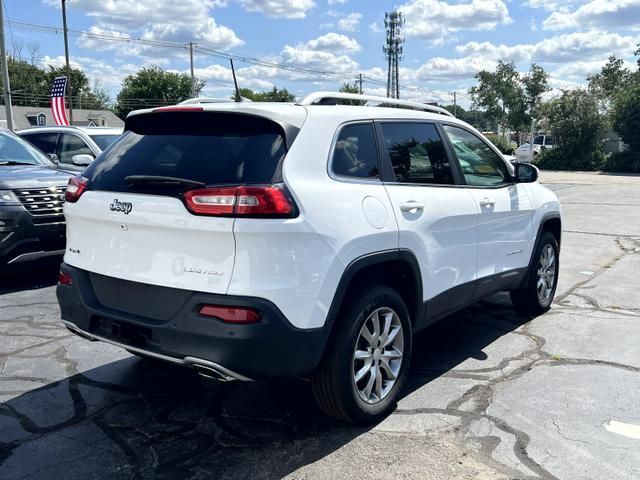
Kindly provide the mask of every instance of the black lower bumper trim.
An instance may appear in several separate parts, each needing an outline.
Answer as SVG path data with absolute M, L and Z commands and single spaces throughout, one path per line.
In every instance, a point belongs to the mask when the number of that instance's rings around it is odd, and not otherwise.
M 62 318 L 68 327 L 94 339 L 107 341 L 126 348 L 184 364 L 194 365 L 193 359 L 209 362 L 248 379 L 288 378 L 302 376 L 312 372 L 321 360 L 328 335 L 325 329 L 304 330 L 295 328 L 272 302 L 259 298 L 194 292 L 142 284 L 101 276 L 100 281 L 93 281 L 94 274 L 63 263 L 61 270 L 72 277 L 73 285 L 58 285 L 57 292 Z M 260 323 L 249 325 L 232 325 L 213 318 L 199 316 L 198 311 L 203 304 L 249 307 L 260 311 L 262 318 Z M 144 306 L 157 294 L 158 302 L 165 304 L 171 314 L 167 316 L 158 311 L 157 305 Z M 122 302 L 107 301 L 105 292 L 118 295 Z M 167 298 L 175 300 L 172 305 L 168 305 Z M 117 302 L 124 306 L 124 310 L 118 309 Z M 160 300 L 160 292 L 165 298 Z

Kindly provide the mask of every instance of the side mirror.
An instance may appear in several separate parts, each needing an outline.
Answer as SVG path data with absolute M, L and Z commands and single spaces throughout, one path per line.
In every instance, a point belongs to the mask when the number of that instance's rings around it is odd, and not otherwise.
M 532 183 L 538 180 L 539 175 L 539 171 L 537 167 L 528 163 L 514 163 L 516 181 L 519 183 Z
M 94 157 L 90 155 L 86 154 L 77 154 L 79 155 L 74 155 L 72 158 L 72 164 L 78 166 L 86 166 L 92 163 L 94 159 Z

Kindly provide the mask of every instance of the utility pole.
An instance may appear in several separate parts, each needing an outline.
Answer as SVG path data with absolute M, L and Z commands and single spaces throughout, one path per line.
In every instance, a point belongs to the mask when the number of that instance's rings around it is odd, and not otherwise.
M 359 93 L 362 94 L 363 92 L 363 76 L 361 72 L 359 75 L 358 81 L 359 85 Z
M 393 12 L 385 12 L 386 45 L 382 48 L 388 63 L 387 80 L 387 97 L 400 99 L 399 74 L 399 62 L 403 57 L 403 49 L 404 39 L 401 34 L 401 29 L 405 22 L 402 12 L 393 11 Z
M 68 38 L 68 34 L 66 12 L 66 0 L 61 0 L 62 8 L 63 25 L 64 43 L 65 51 L 66 69 L 67 83 L 66 88 L 68 93 L 69 109 L 69 120 L 70 124 L 73 124 L 73 111 L 72 100 L 73 94 L 71 80 L 71 74 L 69 57 Z
M 0 46 L 1 64 L 3 79 L 4 101 L 5 105 L 7 126 L 9 130 L 13 131 L 13 119 L 11 101 L 11 93 L 8 69 L 8 65 L 5 45 L 4 24 L 4 4 L 3 0 L 0 0 Z
M 189 42 L 190 58 L 191 83 L 191 95 L 193 99 L 197 96 L 196 89 L 196 84 L 194 72 L 193 53 L 193 46 L 194 46 L 193 42 Z
M 457 117 L 457 104 L 456 91 L 454 91 L 453 94 L 453 108 L 454 112 L 453 113 L 454 117 Z

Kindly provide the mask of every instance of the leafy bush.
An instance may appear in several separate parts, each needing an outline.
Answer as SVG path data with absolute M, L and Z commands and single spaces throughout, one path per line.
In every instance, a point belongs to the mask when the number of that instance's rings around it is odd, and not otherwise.
M 588 171 L 599 170 L 604 162 L 605 158 L 599 138 L 601 132 L 605 124 L 605 120 L 599 108 L 598 100 L 596 96 L 582 89 L 563 91 L 562 95 L 548 102 L 544 107 L 549 127 L 556 139 L 556 148 L 544 151 L 536 157 L 536 163 L 540 168 L 566 170 L 583 170 Z
M 630 151 L 636 152 L 636 155 L 640 155 L 640 72 L 638 72 L 630 83 L 624 86 L 614 99 L 612 113 L 612 121 L 614 129 L 620 136 L 624 143 L 628 146 Z M 628 155 L 620 158 L 619 160 L 630 159 L 633 157 Z
M 629 150 L 618 153 L 613 153 L 607 158 L 602 167 L 602 170 L 611 172 L 632 173 L 640 173 L 640 153 Z
M 589 152 L 582 148 L 574 148 L 563 146 L 552 149 L 543 150 L 539 155 L 535 157 L 534 163 L 541 169 L 556 170 L 589 171 L 593 171 L 601 169 L 606 159 L 605 155 L 601 148 L 597 147 Z
M 512 155 L 514 150 L 509 141 L 503 136 L 499 136 L 494 134 L 492 135 L 487 135 L 487 139 L 493 143 L 503 154 Z

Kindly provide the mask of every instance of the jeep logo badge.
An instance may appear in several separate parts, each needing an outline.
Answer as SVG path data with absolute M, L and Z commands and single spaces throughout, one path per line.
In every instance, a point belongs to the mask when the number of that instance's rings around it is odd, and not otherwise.
M 132 203 L 126 202 L 121 202 L 117 199 L 113 199 L 115 200 L 110 204 L 110 210 L 116 212 L 122 212 L 125 214 L 129 214 L 132 210 Z

